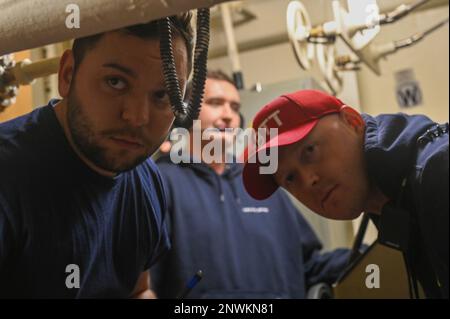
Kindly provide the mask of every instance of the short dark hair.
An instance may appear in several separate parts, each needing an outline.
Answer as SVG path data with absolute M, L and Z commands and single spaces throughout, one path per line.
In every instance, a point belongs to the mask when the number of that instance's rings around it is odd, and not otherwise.
M 206 79 L 210 79 L 214 80 L 225 81 L 231 84 L 238 90 L 238 89 L 234 81 L 226 73 L 219 69 L 215 69 L 209 70 L 208 68 L 207 72 Z M 185 97 L 184 98 L 185 102 L 188 102 L 191 96 L 193 87 L 192 78 L 191 80 L 187 82 Z
M 235 82 L 231 79 L 231 77 L 226 74 L 226 73 L 219 69 L 215 69 L 217 70 L 208 70 L 207 75 L 207 79 L 211 79 L 216 80 L 229 82 L 231 84 L 237 89 L 238 89 Z
M 94 48 L 95 46 L 105 33 L 112 32 L 121 32 L 144 39 L 152 39 L 159 38 L 158 20 L 155 20 L 148 23 L 134 25 L 119 29 L 75 39 L 72 48 L 74 59 L 74 69 L 76 71 L 88 51 Z M 188 12 L 182 14 L 170 17 L 172 31 L 175 36 L 181 36 L 185 43 L 187 51 L 188 61 L 188 74 L 190 73 L 192 66 L 193 44 L 193 32 L 191 24 L 192 14 Z

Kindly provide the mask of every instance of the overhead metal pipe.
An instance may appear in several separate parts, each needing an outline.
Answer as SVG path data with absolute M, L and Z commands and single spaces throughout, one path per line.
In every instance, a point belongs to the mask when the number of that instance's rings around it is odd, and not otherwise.
M 213 6 L 213 5 L 232 0 L 102 0 L 1 0 L 0 5 L 0 55 L 38 47 L 71 39 L 90 35 L 120 28 L 131 25 L 147 22 L 193 9 Z M 74 9 L 79 8 L 79 28 L 73 27 L 75 25 L 70 23 L 68 28 L 66 22 L 78 13 Z

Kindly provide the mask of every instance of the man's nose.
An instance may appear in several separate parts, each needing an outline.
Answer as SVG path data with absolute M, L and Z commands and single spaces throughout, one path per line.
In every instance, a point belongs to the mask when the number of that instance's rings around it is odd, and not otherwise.
M 122 112 L 122 119 L 130 124 L 130 126 L 136 127 L 140 127 L 145 125 L 149 123 L 151 106 L 149 102 L 148 98 L 132 98 L 125 102 Z
M 222 119 L 225 121 L 229 122 L 232 120 L 233 114 L 233 110 L 230 103 L 227 102 L 223 104 L 222 111 Z
M 302 183 L 304 187 L 309 188 L 315 188 L 318 184 L 320 179 L 314 168 L 310 167 L 303 167 L 298 169 L 298 173 L 300 177 Z

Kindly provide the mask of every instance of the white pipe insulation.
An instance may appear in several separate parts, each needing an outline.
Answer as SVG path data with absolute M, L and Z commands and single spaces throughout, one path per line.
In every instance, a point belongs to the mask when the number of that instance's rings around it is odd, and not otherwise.
M 238 49 L 234 31 L 232 16 L 231 11 L 230 4 L 221 4 L 220 7 L 222 15 L 222 20 L 227 41 L 228 55 L 230 59 L 232 66 L 232 70 L 235 74 L 235 72 L 241 72 L 241 66 L 240 62 Z
M 56 0 L 0 0 L 0 55 L 11 53 L 71 39 L 108 31 L 135 24 L 144 23 L 164 17 L 187 11 L 192 9 L 208 7 L 231 0 Z M 74 4 L 79 8 L 79 28 L 68 28 L 65 21 L 71 13 L 77 13 L 72 10 Z

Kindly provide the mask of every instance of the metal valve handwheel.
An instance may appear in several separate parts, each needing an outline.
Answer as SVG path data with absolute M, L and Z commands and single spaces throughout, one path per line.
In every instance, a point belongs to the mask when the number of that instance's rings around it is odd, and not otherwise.
M 18 91 L 18 87 L 15 85 L 11 85 L 9 81 L 9 71 L 15 66 L 15 62 L 12 54 L 8 55 L 0 56 L 0 113 L 7 107 L 15 103 Z
M 309 34 L 312 27 L 308 12 L 302 3 L 298 1 L 293 1 L 289 3 L 287 11 L 287 27 L 289 38 L 293 48 L 296 58 L 302 69 L 309 70 L 314 57 L 314 45 L 308 42 Z
M 331 44 L 316 44 L 316 56 L 320 72 L 325 82 L 334 95 L 338 94 L 341 91 L 342 87 L 343 80 L 336 68 L 335 54 L 336 56 L 335 46 Z

